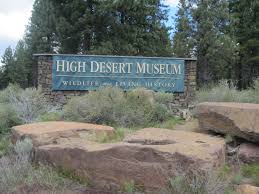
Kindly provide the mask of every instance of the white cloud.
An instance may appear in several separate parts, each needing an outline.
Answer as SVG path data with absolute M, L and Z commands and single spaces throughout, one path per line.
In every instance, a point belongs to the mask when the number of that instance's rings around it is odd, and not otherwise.
M 172 7 L 176 7 L 178 5 L 179 1 L 180 0 L 165 0 L 165 4 L 171 6 Z
M 0 24 L 1 28 L 0 33 L 0 38 L 4 38 L 8 39 L 17 40 L 21 39 L 23 35 L 25 30 L 25 26 L 28 22 L 30 17 L 32 8 L 33 0 L 7 0 L 5 1 L 1 0 L 0 3 Z
M 7 13 L 14 12 L 18 12 L 16 11 L 21 12 L 28 11 L 28 8 L 31 9 L 32 5 L 34 1 L 35 0 L 1 0 L 0 3 L 0 13 L 9 14 Z

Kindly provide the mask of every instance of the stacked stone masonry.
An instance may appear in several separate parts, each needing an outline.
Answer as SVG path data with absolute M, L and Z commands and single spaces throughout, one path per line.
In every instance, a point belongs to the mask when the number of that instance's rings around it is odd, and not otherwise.
M 75 96 L 79 96 L 88 93 L 88 91 L 53 91 L 52 88 L 52 56 L 50 55 L 35 55 L 37 58 L 37 86 L 41 88 L 44 94 L 49 101 L 54 104 L 60 104 L 64 105 L 71 97 Z M 175 93 L 174 95 L 175 97 L 173 103 L 172 101 L 172 106 L 176 108 L 187 108 L 190 104 L 191 100 L 193 99 L 196 88 L 196 69 L 197 69 L 195 60 L 185 60 L 185 92 L 183 93 Z

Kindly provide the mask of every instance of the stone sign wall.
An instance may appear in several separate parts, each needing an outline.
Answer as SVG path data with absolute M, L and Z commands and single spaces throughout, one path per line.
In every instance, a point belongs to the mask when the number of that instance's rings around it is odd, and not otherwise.
M 66 104 L 67 100 L 74 96 L 79 96 L 84 94 L 88 92 L 87 90 L 58 90 L 54 87 L 53 83 L 55 84 L 56 73 L 54 68 L 55 62 L 55 57 L 62 58 L 70 55 L 62 55 L 40 54 L 35 54 L 37 61 L 37 86 L 42 88 L 42 90 L 47 98 L 51 103 L 55 103 Z M 172 106 L 181 107 L 188 107 L 191 100 L 194 96 L 194 93 L 196 89 L 196 60 L 194 59 L 165 58 L 177 61 L 182 61 L 184 62 L 183 78 L 184 87 L 182 88 L 183 92 L 174 92 L 175 96 L 174 102 L 172 102 Z M 83 58 L 90 56 L 78 55 L 73 56 L 79 56 Z M 155 58 L 147 58 L 150 59 L 157 59 Z M 142 57 L 136 57 L 141 58 Z M 100 56 L 95 56 L 98 57 Z

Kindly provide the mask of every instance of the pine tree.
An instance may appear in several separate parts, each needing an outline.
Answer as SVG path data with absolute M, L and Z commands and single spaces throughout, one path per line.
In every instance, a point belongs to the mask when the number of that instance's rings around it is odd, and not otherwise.
M 175 21 L 176 24 L 175 31 L 173 38 L 173 52 L 174 56 L 179 57 L 191 57 L 193 56 L 194 46 L 194 40 L 192 34 L 193 30 L 192 28 L 191 21 L 192 17 L 190 11 L 190 6 L 189 1 L 184 0 L 180 0 L 179 3 L 178 10 Z
M 7 86 L 11 80 L 12 72 L 13 67 L 15 62 L 12 48 L 9 46 L 10 47 L 6 48 L 4 54 L 3 54 L 1 62 L 4 64 L 1 68 L 1 73 L 0 82 L 1 80 L 0 88 L 4 88 L 7 87 Z
M 27 30 L 25 36 L 25 40 L 31 53 L 53 53 L 58 45 L 57 44 L 55 26 L 55 14 L 54 16 L 55 10 L 53 4 L 51 0 L 35 0 L 33 7 L 32 14 L 29 25 L 27 26 Z
M 28 69 L 27 74 L 27 81 L 25 79 L 24 82 L 25 86 L 36 86 L 37 81 L 35 65 L 36 61 L 33 58 L 33 54 L 40 53 L 55 53 L 57 50 L 59 45 L 58 45 L 55 27 L 55 14 L 54 16 L 55 10 L 53 4 L 51 0 L 35 0 L 33 6 L 32 15 L 29 23 L 26 30 L 24 38 L 24 47 L 26 54 L 27 59 L 24 59 L 25 64 L 22 64 Z M 28 84 L 25 84 L 26 81 Z
M 235 36 L 239 44 L 240 48 L 239 56 L 240 58 L 239 64 L 236 68 L 236 74 L 240 82 L 240 87 L 243 88 L 250 86 L 254 79 L 259 76 L 259 19 L 258 21 L 259 13 L 259 0 L 249 0 L 245 1 L 241 0 L 232 0 L 230 4 L 231 6 L 231 12 L 235 20 L 234 26 L 235 32 Z
M 89 52 L 91 43 L 89 39 L 91 39 L 92 35 L 91 33 L 94 26 L 91 15 L 93 3 L 91 0 L 86 1 L 82 0 L 62 0 L 56 1 L 52 0 L 53 5 L 55 8 L 54 16 L 55 14 L 55 23 L 56 27 L 55 30 L 57 34 L 57 41 L 59 42 L 59 46 L 58 53 L 83 53 L 85 54 Z
M 91 53 L 100 54 L 129 55 L 156 56 L 171 56 L 171 48 L 168 30 L 163 23 L 167 17 L 167 9 L 162 5 L 160 0 L 139 1 L 133 0 L 108 0 L 101 5 L 97 15 L 101 17 L 104 21 L 102 25 L 106 28 L 102 31 L 98 30 L 101 35 L 96 32 L 96 42 Z M 100 24 L 98 24 L 97 29 L 100 29 Z
M 30 82 L 31 80 L 31 74 L 32 70 L 30 65 L 31 60 L 30 56 L 28 52 L 28 49 L 24 41 L 20 40 L 17 44 L 15 49 L 14 56 L 15 61 L 14 64 L 14 69 L 12 69 L 12 82 L 15 83 L 19 84 L 21 87 L 25 88 L 31 86 Z
M 195 27 L 195 31 L 194 38 L 196 41 L 196 46 L 195 44 L 197 58 L 198 72 L 198 78 L 201 83 L 231 77 L 231 71 L 234 61 L 236 53 L 236 42 L 232 38 L 229 33 L 230 18 L 229 11 L 229 5 L 227 0 L 216 1 L 214 0 L 192 0 L 192 10 L 193 24 Z
M 6 49 L 1 62 L 4 64 L 1 70 L 1 78 L 0 76 L 1 82 L 1 88 L 2 88 L 6 87 L 9 83 L 13 83 L 18 84 L 22 87 L 25 88 L 29 86 L 30 86 L 30 73 L 31 71 L 30 66 L 27 65 L 31 63 L 30 62 L 31 58 L 29 56 L 27 51 L 28 51 L 24 42 L 20 40 L 17 44 L 17 45 L 14 51 L 9 47 Z

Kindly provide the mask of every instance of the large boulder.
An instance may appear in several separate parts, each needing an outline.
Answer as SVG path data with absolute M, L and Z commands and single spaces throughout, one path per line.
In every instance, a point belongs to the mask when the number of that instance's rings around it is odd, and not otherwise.
M 259 163 L 259 146 L 254 144 L 248 143 L 245 143 L 241 144 L 239 148 L 238 155 L 241 161 L 245 163 Z
M 53 122 L 41 122 L 16 126 L 12 128 L 12 142 L 14 143 L 18 140 L 19 140 L 23 139 L 27 137 L 32 139 L 34 145 L 37 146 L 51 144 L 55 144 L 61 138 L 84 137 L 93 133 L 113 133 L 114 129 L 113 127 L 108 126 L 92 124 L 75 122 L 51 121 Z
M 218 168 L 225 162 L 225 144 L 224 139 L 208 135 L 191 132 L 177 131 L 164 129 L 150 128 L 148 129 L 143 129 L 126 137 L 123 142 L 102 144 L 86 140 L 78 137 L 62 138 L 55 144 L 43 145 L 36 148 L 35 155 L 36 160 L 42 163 L 50 164 L 56 167 L 61 168 L 75 172 L 77 176 L 90 182 L 88 183 L 98 189 L 115 192 L 121 189 L 126 182 L 133 181 L 137 188 L 143 189 L 147 192 L 151 191 L 156 192 L 167 186 L 169 179 L 179 175 L 186 174 L 191 171 L 202 172 Z
M 228 134 L 242 138 L 243 138 L 249 141 L 255 142 L 259 142 L 259 104 L 239 103 L 234 103 L 212 102 L 204 102 L 206 103 L 201 103 L 197 105 L 197 114 L 199 122 L 199 125 L 202 130 L 211 130 L 219 133 Z

